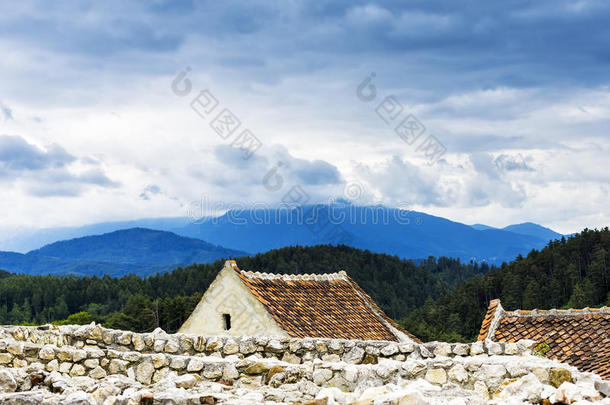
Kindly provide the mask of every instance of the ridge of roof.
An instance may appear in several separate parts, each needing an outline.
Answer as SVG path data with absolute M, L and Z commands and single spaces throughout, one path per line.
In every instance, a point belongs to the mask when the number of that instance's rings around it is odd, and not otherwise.
M 230 262 L 234 270 L 248 278 L 255 279 L 274 280 L 293 281 L 297 281 L 301 280 L 306 281 L 322 281 L 341 280 L 348 281 L 347 273 L 343 270 L 334 273 L 318 274 L 281 274 L 262 272 L 256 271 L 256 272 L 239 269 L 235 261 L 231 260 Z
M 501 305 L 500 299 L 494 299 L 489 302 L 488 310 L 483 320 L 478 338 L 479 341 L 484 340 L 493 335 L 501 319 L 508 317 L 512 317 L 525 318 L 530 317 L 535 318 L 555 316 L 567 316 L 606 315 L 610 315 L 610 307 L 606 306 L 595 308 L 587 307 L 580 309 L 571 308 L 569 309 L 557 309 L 555 308 L 546 310 L 540 309 L 525 310 L 519 309 L 511 311 L 506 311 Z
M 318 274 L 300 274 L 296 275 L 286 274 L 277 274 L 255 271 L 257 272 L 240 270 L 241 274 L 249 278 L 253 278 L 271 280 L 297 281 L 301 280 L 308 281 L 314 281 L 347 280 L 347 275 L 344 270 L 336 273 Z
M 577 308 L 561 309 L 554 308 L 546 310 L 540 309 L 524 310 L 518 309 L 511 311 L 503 310 L 503 317 L 529 317 L 552 316 L 576 316 L 589 315 L 606 314 L 610 315 L 610 307 L 606 306 L 602 307 L 596 308 L 587 307 L 578 309 Z M 500 300 L 496 300 L 499 305 Z

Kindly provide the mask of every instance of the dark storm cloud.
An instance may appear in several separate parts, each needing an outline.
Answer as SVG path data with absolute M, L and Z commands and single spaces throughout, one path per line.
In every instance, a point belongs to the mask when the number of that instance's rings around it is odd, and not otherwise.
M 41 148 L 28 142 L 23 138 L 19 136 L 0 135 L 0 180 L 11 183 L 18 180 L 23 180 L 26 184 L 25 188 L 29 194 L 41 197 L 52 196 L 77 196 L 90 186 L 96 186 L 108 188 L 117 187 L 117 183 L 108 178 L 101 168 L 92 168 L 76 174 L 67 167 L 79 159 L 65 151 L 60 145 L 52 144 L 45 148 Z
M 39 170 L 62 167 L 76 160 L 74 157 L 69 154 L 60 146 L 55 144 L 51 145 L 45 150 L 29 143 L 26 140 L 19 136 L 0 135 L 0 166 L 4 171 Z
M 49 13 L 42 12 L 48 3 L 17 13 L 0 25 L 0 34 L 4 37 L 52 48 L 64 53 L 83 53 L 95 59 L 121 52 L 167 53 L 175 51 L 189 41 L 194 47 L 209 47 L 221 50 L 216 60 L 206 60 L 207 64 L 230 65 L 262 75 L 261 66 L 272 64 L 284 76 L 294 71 L 280 71 L 296 64 L 311 69 L 319 69 L 323 60 L 334 65 L 364 63 L 368 57 L 391 56 L 395 63 L 405 68 L 393 70 L 394 81 L 414 81 L 444 74 L 448 82 L 441 80 L 445 87 L 490 86 L 524 87 L 556 82 L 591 85 L 608 82 L 608 69 L 610 62 L 607 40 L 610 36 L 610 3 L 599 1 L 543 0 L 535 3 L 518 0 L 484 2 L 431 0 L 427 1 L 361 1 L 281 2 L 257 1 L 193 2 L 189 1 L 140 3 L 109 2 L 76 6 L 72 3 L 57 3 Z
M 294 179 L 298 184 L 315 186 L 326 185 L 335 185 L 341 183 L 341 175 L 337 167 L 323 160 L 307 160 L 294 157 L 283 147 L 275 145 L 271 147 L 271 151 L 264 155 L 260 153 L 255 154 L 245 161 L 242 157 L 242 153 L 239 149 L 227 145 L 223 145 L 215 147 L 215 158 L 231 168 L 230 172 L 223 171 L 224 181 L 229 174 L 237 178 L 260 182 L 262 178 L 271 168 L 275 166 L 288 177 Z

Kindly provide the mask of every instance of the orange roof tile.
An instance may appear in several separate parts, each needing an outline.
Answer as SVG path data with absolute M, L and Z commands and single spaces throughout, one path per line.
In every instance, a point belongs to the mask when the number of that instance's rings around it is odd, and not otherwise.
M 482 323 L 479 340 L 483 340 L 487 338 L 500 342 L 515 342 L 522 339 L 532 339 L 549 346 L 547 357 L 561 361 L 576 367 L 580 370 L 595 373 L 606 379 L 610 379 L 610 312 L 607 307 L 596 309 L 583 309 L 535 311 L 518 311 L 507 312 L 503 310 L 499 300 L 492 300 L 485 318 Z
M 264 306 L 268 312 L 289 335 L 295 337 L 314 337 L 350 339 L 398 341 L 397 332 L 405 335 L 416 342 L 420 343 L 419 339 L 401 328 L 383 312 L 365 292 L 344 272 L 319 275 L 281 275 L 243 271 L 233 262 L 231 263 L 241 280 Z
M 480 332 L 478 339 L 480 341 L 486 339 L 491 325 L 491 323 L 494 318 L 498 305 L 500 301 L 497 299 L 491 300 L 485 317 L 483 320 Z

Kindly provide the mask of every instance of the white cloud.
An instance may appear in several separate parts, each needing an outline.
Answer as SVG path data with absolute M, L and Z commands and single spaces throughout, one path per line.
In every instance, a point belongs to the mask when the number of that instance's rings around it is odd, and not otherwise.
M 200 3 L 187 10 L 173 6 L 134 4 L 118 19 L 114 1 L 82 9 L 65 2 L 50 10 L 40 4 L 3 7 L 0 19 L 9 32 L 1 38 L 3 93 L 0 108 L 0 132 L 25 138 L 29 158 L 0 156 L 0 168 L 6 191 L 0 202 L 4 223 L 48 226 L 140 217 L 185 215 L 185 205 L 205 194 L 224 201 L 279 203 L 285 189 L 269 193 L 261 180 L 279 161 L 285 187 L 300 184 L 319 202 L 341 194 L 344 179 L 353 179 L 364 186 L 368 198 L 394 204 L 405 201 L 415 208 L 465 222 L 485 222 L 497 226 L 532 220 L 565 232 L 609 224 L 610 211 L 608 207 L 610 96 L 604 44 L 607 7 L 600 2 L 584 1 L 522 7 L 519 13 L 505 13 L 507 6 L 493 4 L 471 8 L 445 4 L 441 15 L 437 3 L 409 5 L 388 2 L 338 3 L 306 7 L 298 2 L 284 2 L 275 9 L 262 2 L 220 5 L 212 10 Z M 209 128 L 209 122 L 195 115 L 188 105 L 193 95 L 180 100 L 168 88 L 175 73 L 190 65 L 194 91 L 208 87 L 264 144 L 248 162 Z M 444 162 L 429 167 L 414 148 L 401 141 L 373 112 L 380 99 L 392 93 L 448 147 Z M 374 70 L 380 98 L 366 105 L 354 97 L 357 84 Z M 556 24 L 557 19 L 571 19 L 568 26 Z

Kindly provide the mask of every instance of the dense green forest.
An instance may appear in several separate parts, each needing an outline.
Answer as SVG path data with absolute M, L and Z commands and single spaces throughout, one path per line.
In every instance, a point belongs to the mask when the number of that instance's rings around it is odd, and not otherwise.
M 543 250 L 533 250 L 525 257 L 519 256 L 513 261 L 498 268 L 491 269 L 487 274 L 476 276 L 456 286 L 451 292 L 436 299 L 428 299 L 423 306 L 413 311 L 400 321 L 402 326 L 424 340 L 466 341 L 475 339 L 478 334 L 482 319 L 490 300 L 499 297 L 503 307 L 508 310 L 520 309 L 581 308 L 588 306 L 597 307 L 610 304 L 610 273 L 608 269 L 610 246 L 610 231 L 607 227 L 601 230 L 590 230 L 586 229 L 579 234 L 566 239 L 551 241 Z
M 145 278 L 129 275 L 121 278 L 103 277 L 68 277 L 15 275 L 4 272 L 0 275 L 0 324 L 30 323 L 38 324 L 52 322 L 77 323 L 100 322 L 109 327 L 145 331 L 160 327 L 169 332 L 175 332 L 185 320 L 222 267 L 224 261 L 217 261 L 211 264 L 198 264 Z M 238 258 L 237 263 L 243 269 L 280 273 L 325 273 L 346 270 L 352 278 L 368 292 L 391 317 L 400 319 L 416 308 L 420 307 L 429 297 L 436 298 L 448 293 L 457 284 L 474 276 L 488 271 L 488 266 L 464 265 L 458 260 L 445 258 L 424 260 L 417 265 L 410 261 L 382 254 L 377 254 L 345 246 L 320 245 L 312 247 L 288 247 L 249 257 Z
M 278 273 L 325 273 L 345 270 L 380 306 L 388 315 L 398 320 L 407 329 L 424 340 L 467 341 L 476 337 L 490 299 L 500 298 L 505 309 L 557 308 L 610 305 L 608 260 L 610 249 L 610 229 L 588 230 L 569 238 L 554 241 L 539 251 L 535 250 L 499 267 L 464 263 L 450 258 L 430 258 L 416 264 L 412 261 L 344 246 L 288 247 L 236 260 L 241 269 Z M 66 277 L 17 275 L 0 271 L 0 324 L 78 323 L 99 322 L 109 327 L 145 331 L 160 327 L 169 332 L 175 332 L 188 316 L 223 265 L 223 260 L 209 264 L 197 264 L 145 278 L 129 275 L 120 278 L 104 277 Z

